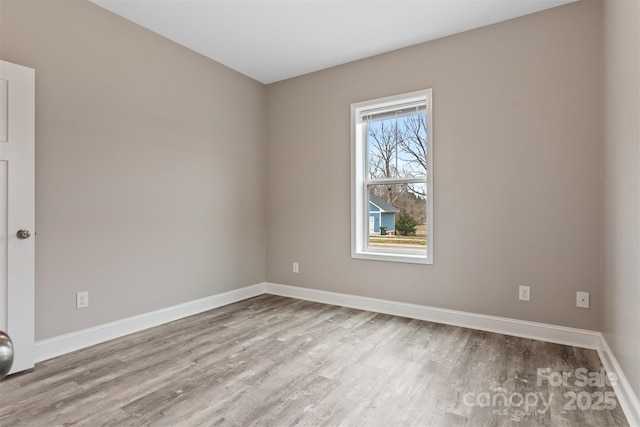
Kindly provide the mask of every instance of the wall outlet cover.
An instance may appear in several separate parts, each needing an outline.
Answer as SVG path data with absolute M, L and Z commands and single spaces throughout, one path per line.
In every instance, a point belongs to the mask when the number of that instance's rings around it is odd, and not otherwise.
M 77 309 L 89 307 L 89 300 L 88 291 L 83 291 L 85 292 L 78 292 L 76 295 L 76 307 Z
M 528 286 L 519 286 L 519 300 L 526 301 L 530 301 L 530 287 Z
M 588 292 L 584 292 L 578 291 L 576 294 L 576 307 L 581 308 L 589 308 L 590 304 L 589 298 L 589 294 Z

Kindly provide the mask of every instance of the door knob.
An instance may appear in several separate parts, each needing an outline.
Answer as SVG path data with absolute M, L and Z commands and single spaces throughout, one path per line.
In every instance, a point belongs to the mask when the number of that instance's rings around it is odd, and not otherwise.
M 30 237 L 30 233 L 28 230 L 20 229 L 16 234 L 19 239 L 26 239 Z

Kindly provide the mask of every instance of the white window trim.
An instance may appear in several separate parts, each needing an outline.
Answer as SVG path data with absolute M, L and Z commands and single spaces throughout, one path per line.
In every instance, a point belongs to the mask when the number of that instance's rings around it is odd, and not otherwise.
M 425 264 L 433 264 L 433 174 L 433 130 L 432 89 L 418 91 L 351 104 L 351 254 L 352 258 L 370 260 Z M 366 187 L 368 179 L 365 175 L 367 168 L 367 159 L 363 128 L 363 124 L 360 119 L 363 110 L 390 108 L 395 105 L 416 102 L 424 99 L 426 103 L 427 125 L 427 205 L 426 209 L 427 221 L 427 242 L 426 251 L 408 250 L 381 248 L 373 248 L 368 246 L 368 200 Z M 398 181 L 406 182 L 405 177 Z M 393 178 L 384 181 L 393 182 Z

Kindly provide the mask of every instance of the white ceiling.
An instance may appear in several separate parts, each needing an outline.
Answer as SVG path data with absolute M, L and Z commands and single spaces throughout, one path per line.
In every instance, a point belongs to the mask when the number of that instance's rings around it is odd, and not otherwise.
M 90 0 L 96 4 L 161 35 L 265 84 L 274 82 L 487 25 L 568 3 L 576 0 L 351 0 L 345 1 L 327 0 Z

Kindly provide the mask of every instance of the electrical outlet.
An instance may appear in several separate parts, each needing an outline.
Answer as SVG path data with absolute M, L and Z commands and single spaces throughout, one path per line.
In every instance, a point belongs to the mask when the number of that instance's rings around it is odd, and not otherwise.
M 530 287 L 528 286 L 519 286 L 519 300 L 526 301 L 530 301 Z
M 584 292 L 578 291 L 576 294 L 576 307 L 583 308 L 589 308 L 589 294 L 588 292 Z
M 89 300 L 88 291 L 83 291 L 85 292 L 78 292 L 76 296 L 76 307 L 77 309 L 89 307 Z
M 293 273 L 299 273 L 299 264 L 298 262 L 294 262 L 293 265 Z

